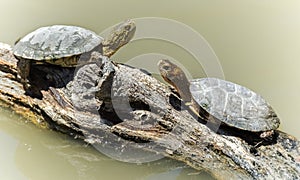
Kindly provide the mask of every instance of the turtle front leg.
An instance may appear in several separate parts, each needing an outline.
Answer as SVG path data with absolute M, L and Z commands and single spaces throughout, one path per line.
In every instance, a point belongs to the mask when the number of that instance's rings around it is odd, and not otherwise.
M 28 90 L 29 90 L 30 86 L 29 77 L 31 64 L 31 60 L 22 59 L 18 59 L 20 60 L 17 63 L 17 67 L 19 74 L 21 78 L 21 82 L 23 86 L 25 91 Z

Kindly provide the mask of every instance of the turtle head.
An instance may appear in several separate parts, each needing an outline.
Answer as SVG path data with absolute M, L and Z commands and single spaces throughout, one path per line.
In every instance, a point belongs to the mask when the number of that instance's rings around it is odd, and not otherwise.
M 103 47 L 103 53 L 104 55 L 109 57 L 113 55 L 117 50 L 126 44 L 132 39 L 134 35 L 136 30 L 136 26 L 133 20 L 126 20 L 115 26 L 108 36 L 105 39 L 102 43 Z
M 115 32 L 120 32 L 120 34 L 123 33 L 123 37 L 119 36 L 123 39 L 124 42 L 128 42 L 132 39 L 134 35 L 136 30 L 136 26 L 134 21 L 130 19 L 128 19 L 117 25 L 114 29 Z
M 187 102 L 191 102 L 192 98 L 191 93 L 189 89 L 190 84 L 185 74 L 181 68 L 167 60 L 164 59 L 159 62 L 158 65 L 160 73 L 164 80 L 174 87 L 177 91 L 181 97 L 183 101 Z

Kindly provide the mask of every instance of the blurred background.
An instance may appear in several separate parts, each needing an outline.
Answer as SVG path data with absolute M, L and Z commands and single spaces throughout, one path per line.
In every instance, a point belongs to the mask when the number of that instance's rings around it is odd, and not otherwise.
M 300 98 L 300 50 L 300 1 L 294 0 L 281 1 L 277 0 L 246 0 L 242 1 L 232 0 L 192 0 L 182 1 L 178 0 L 168 1 L 154 0 L 150 1 L 130 0 L 88 0 L 82 1 L 60 0 L 29 0 L 25 1 L 19 0 L 0 0 L 0 41 L 12 45 L 19 38 L 38 27 L 56 24 L 65 24 L 81 26 L 99 33 L 117 23 L 129 18 L 158 17 L 171 19 L 185 24 L 203 36 L 215 53 L 218 58 L 224 74 L 225 79 L 245 86 L 262 95 L 273 107 L 281 120 L 281 130 L 300 138 L 298 114 Z M 120 50 L 113 58 L 121 62 L 127 62 L 131 59 L 146 53 L 158 53 L 172 57 L 181 63 L 191 75 L 190 77 L 201 77 L 206 75 L 201 66 L 194 66 L 193 61 L 194 57 L 183 49 L 169 42 L 147 39 L 135 41 Z M 0 179 L 26 179 L 32 170 L 24 169 L 24 164 L 17 163 L 27 159 L 16 160 L 16 156 L 5 156 L 3 151 L 14 152 L 22 141 L 14 134 L 20 127 L 7 122 L 13 118 L 18 119 L 17 115 L 6 118 L 3 112 L 0 117 L 0 131 L 3 135 L 0 139 L 1 143 L 9 149 L 0 149 L 0 162 L 12 162 L 7 168 L 16 171 L 20 171 L 22 176 L 16 177 L 0 167 Z M 164 173 L 164 178 L 174 179 L 179 177 L 177 170 Z M 89 171 L 79 172 L 75 169 L 77 175 L 71 178 L 79 179 L 85 175 L 78 176 L 85 173 Z M 183 172 L 182 179 L 192 179 L 196 177 Z M 67 163 L 64 167 L 66 172 L 77 164 Z M 31 137 L 35 140 L 34 144 L 40 142 L 36 135 Z M 144 175 L 142 179 L 152 179 L 148 175 Z M 95 176 L 87 176 L 91 179 L 98 177 L 94 170 Z M 19 145 L 11 145 L 13 136 L 14 143 Z M 151 173 L 156 174 L 159 167 Z M 87 169 L 90 163 L 85 163 Z M 182 38 L 185 38 L 185 34 L 181 34 Z M 57 162 L 51 162 L 55 166 Z

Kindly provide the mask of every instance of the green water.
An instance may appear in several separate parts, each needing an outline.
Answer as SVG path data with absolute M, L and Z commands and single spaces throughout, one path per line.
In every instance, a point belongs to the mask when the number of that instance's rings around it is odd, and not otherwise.
M 156 62 L 162 57 L 170 57 L 183 65 L 190 77 L 199 77 L 207 75 L 219 77 L 223 75 L 225 79 L 246 86 L 262 95 L 273 107 L 281 120 L 281 129 L 299 138 L 300 134 L 298 119 L 298 113 L 300 98 L 300 68 L 300 1 L 294 0 L 281 1 L 277 0 L 246 0 L 242 1 L 232 0 L 201 0 L 175 1 L 105 0 L 90 0 L 82 1 L 60 0 L 29 0 L 25 1 L 17 0 L 0 0 L 0 41 L 11 45 L 20 37 L 40 26 L 55 24 L 71 24 L 85 27 L 99 33 L 119 22 L 129 18 L 157 17 L 175 20 L 188 26 L 204 37 L 215 53 L 222 71 L 216 67 L 206 69 L 210 66 L 200 66 L 191 49 L 202 51 L 203 47 L 196 47 L 195 38 L 176 28 L 164 29 L 165 36 L 172 35 L 185 42 L 190 42 L 194 47 L 185 48 L 176 43 L 160 39 L 148 39 L 144 38 L 134 41 L 119 51 L 112 59 L 146 68 L 150 71 L 156 73 Z M 98 153 L 94 150 L 64 136 L 53 132 L 46 132 L 38 129 L 28 124 L 23 124 L 18 121 L 18 117 L 9 115 L 10 113 L 1 111 L 0 128 L 0 141 L 3 145 L 0 151 L 0 160 L 7 163 L 0 165 L 0 179 L 107 179 L 155 179 L 159 177 L 166 177 L 166 179 L 190 179 L 203 177 L 189 175 L 189 170 L 182 168 L 170 170 L 160 170 L 165 166 L 172 166 L 175 162 L 162 161 L 160 166 L 156 164 L 146 165 L 136 165 L 117 162 Z M 145 31 L 141 26 L 136 28 L 143 34 L 147 29 L 151 31 L 159 27 L 148 27 Z
M 139 164 L 128 163 L 117 161 L 103 155 L 93 148 L 79 141 L 72 139 L 68 136 L 55 132 L 38 129 L 33 125 L 19 118 L 10 111 L 1 109 L 0 132 L 1 151 L 0 156 L 0 179 L 6 180 L 10 179 L 25 180 L 45 180 L 56 179 L 60 180 L 75 179 L 121 179 L 125 180 L 140 179 L 150 180 L 159 179 L 177 179 L 181 180 L 186 179 L 212 179 L 206 173 L 193 170 L 175 161 L 167 159 L 163 159 L 149 163 Z

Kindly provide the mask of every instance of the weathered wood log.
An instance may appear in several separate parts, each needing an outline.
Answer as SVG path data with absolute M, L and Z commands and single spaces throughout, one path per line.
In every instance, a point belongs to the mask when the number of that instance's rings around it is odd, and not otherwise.
M 129 161 L 138 161 L 129 155 L 132 150 L 153 153 L 139 161 L 146 161 L 158 155 L 169 157 L 183 162 L 196 169 L 204 170 L 212 174 L 217 179 L 300 179 L 300 148 L 298 139 L 278 130 L 275 132 L 276 136 L 271 142 L 262 143 L 258 146 L 254 146 L 257 142 L 256 135 L 249 132 L 232 132 L 232 129 L 224 127 L 217 133 L 198 121 L 186 110 L 180 110 L 180 100 L 170 88 L 157 80 L 143 70 L 112 62 L 104 56 L 101 64 L 89 64 L 77 69 L 42 66 L 33 67 L 31 76 L 36 79 L 36 83 L 43 96 L 40 100 L 26 95 L 20 82 L 16 68 L 16 61 L 8 45 L 0 44 L 0 95 L 1 105 L 12 109 L 41 127 L 54 129 L 83 140 L 106 152 L 113 152 L 115 157 L 121 159 Z

